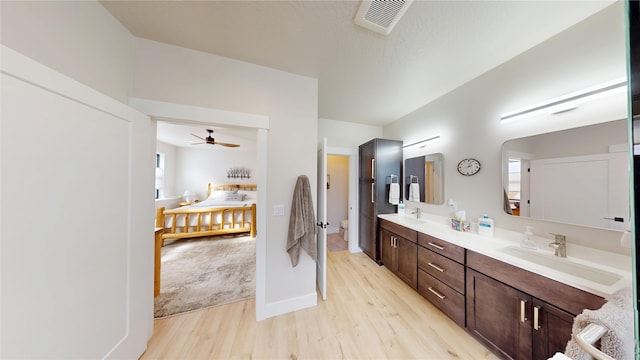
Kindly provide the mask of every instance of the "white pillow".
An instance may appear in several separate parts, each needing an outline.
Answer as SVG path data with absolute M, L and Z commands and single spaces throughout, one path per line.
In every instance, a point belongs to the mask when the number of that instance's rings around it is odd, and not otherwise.
M 213 200 L 224 200 L 225 198 L 226 192 L 221 190 L 217 190 L 219 191 L 212 191 L 208 199 Z

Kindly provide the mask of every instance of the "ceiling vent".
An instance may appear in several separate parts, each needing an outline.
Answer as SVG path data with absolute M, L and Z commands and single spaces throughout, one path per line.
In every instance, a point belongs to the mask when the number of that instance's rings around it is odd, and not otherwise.
M 388 35 L 413 1 L 414 0 L 364 0 L 361 5 L 356 16 L 355 23 L 370 30 L 380 33 L 384 35 Z

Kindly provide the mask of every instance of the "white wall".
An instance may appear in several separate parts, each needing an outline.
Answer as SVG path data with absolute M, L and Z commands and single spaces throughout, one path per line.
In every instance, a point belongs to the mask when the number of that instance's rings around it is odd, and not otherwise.
M 292 267 L 286 249 L 286 242 L 290 208 L 294 186 L 299 175 L 308 175 L 312 189 L 316 187 L 316 160 L 318 126 L 317 115 L 317 80 L 213 55 L 141 39 L 136 39 L 136 50 L 134 96 L 138 98 L 245 113 L 269 116 L 267 163 L 267 210 L 278 204 L 286 205 L 285 216 L 273 216 L 269 210 L 266 235 L 266 311 L 268 316 L 291 310 L 291 306 L 308 306 L 316 304 L 315 263 L 304 253 L 297 267 Z
M 176 190 L 177 152 L 176 153 L 177 147 L 160 141 L 156 141 L 156 152 L 164 154 L 165 163 L 164 164 L 164 198 L 170 198 L 183 195 L 180 191 Z
M 575 126 L 574 115 L 580 115 L 584 110 L 579 109 L 560 115 L 500 125 L 499 114 L 577 90 L 625 76 L 626 72 L 623 3 L 619 1 L 601 12 L 442 97 L 385 127 L 383 137 L 400 139 L 408 143 L 435 135 L 441 135 L 441 139 L 429 143 L 422 153 L 443 152 L 445 160 L 445 198 L 457 201 L 459 209 L 466 209 L 468 217 L 477 217 L 486 212 L 496 220 L 496 226 L 522 232 L 525 225 L 533 225 L 539 234 L 548 237 L 550 232 L 566 234 L 569 243 L 578 243 L 611 250 L 625 252 L 618 246 L 619 232 L 527 220 L 508 216 L 502 211 L 501 168 L 501 144 L 506 140 Z M 466 157 L 478 158 L 482 164 L 482 171 L 471 177 L 460 176 L 456 171 L 457 162 Z M 432 205 L 420 204 L 424 211 L 440 215 L 448 215 L 450 210 L 447 205 Z M 615 115 L 597 120 L 606 121 L 625 117 L 626 109 L 624 105 L 618 108 Z
M 325 138 L 327 138 L 327 145 L 330 147 L 340 147 L 357 149 L 358 146 L 374 138 L 381 138 L 383 134 L 383 128 L 381 127 L 335 120 L 325 119 L 319 119 L 318 124 L 318 140 Z
M 128 101 L 133 73 L 133 36 L 96 1 L 0 1 L 0 37 L 3 44 L 45 65 L 124 103 Z
M 327 172 L 330 176 L 330 187 L 327 191 L 327 214 L 329 226 L 328 233 L 335 233 L 339 231 L 340 223 L 343 220 L 348 219 L 349 173 L 349 157 L 340 155 L 327 155 Z
M 252 146 L 245 145 L 237 148 L 226 148 L 219 146 L 206 145 L 195 147 L 178 147 L 176 152 L 177 158 L 177 165 L 175 170 L 176 184 L 176 190 L 177 194 L 182 195 L 184 191 L 188 189 L 197 192 L 201 199 L 205 199 L 207 189 L 206 185 L 210 182 L 214 184 L 253 184 L 257 181 L 255 177 L 257 165 L 257 151 L 255 144 Z M 252 170 L 252 178 L 248 179 L 239 179 L 227 178 L 227 170 L 232 167 L 245 167 Z

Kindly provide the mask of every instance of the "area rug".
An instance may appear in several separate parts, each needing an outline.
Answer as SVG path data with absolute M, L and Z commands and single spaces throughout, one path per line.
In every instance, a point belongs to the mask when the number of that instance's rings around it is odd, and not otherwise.
M 155 298 L 154 311 L 154 318 L 160 318 L 213 306 L 225 304 L 249 298 L 255 297 L 255 239 L 248 236 L 227 236 L 223 237 L 207 237 L 181 240 L 167 241 L 162 249 L 161 261 L 161 285 L 160 294 Z

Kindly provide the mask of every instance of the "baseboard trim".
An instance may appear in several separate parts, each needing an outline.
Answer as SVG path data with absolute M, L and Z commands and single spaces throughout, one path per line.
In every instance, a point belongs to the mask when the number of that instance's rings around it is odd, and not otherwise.
M 317 293 L 314 292 L 309 294 L 294 298 L 284 300 L 272 303 L 265 304 L 262 314 L 257 314 L 257 321 L 263 320 L 272 317 L 307 308 L 317 306 Z

